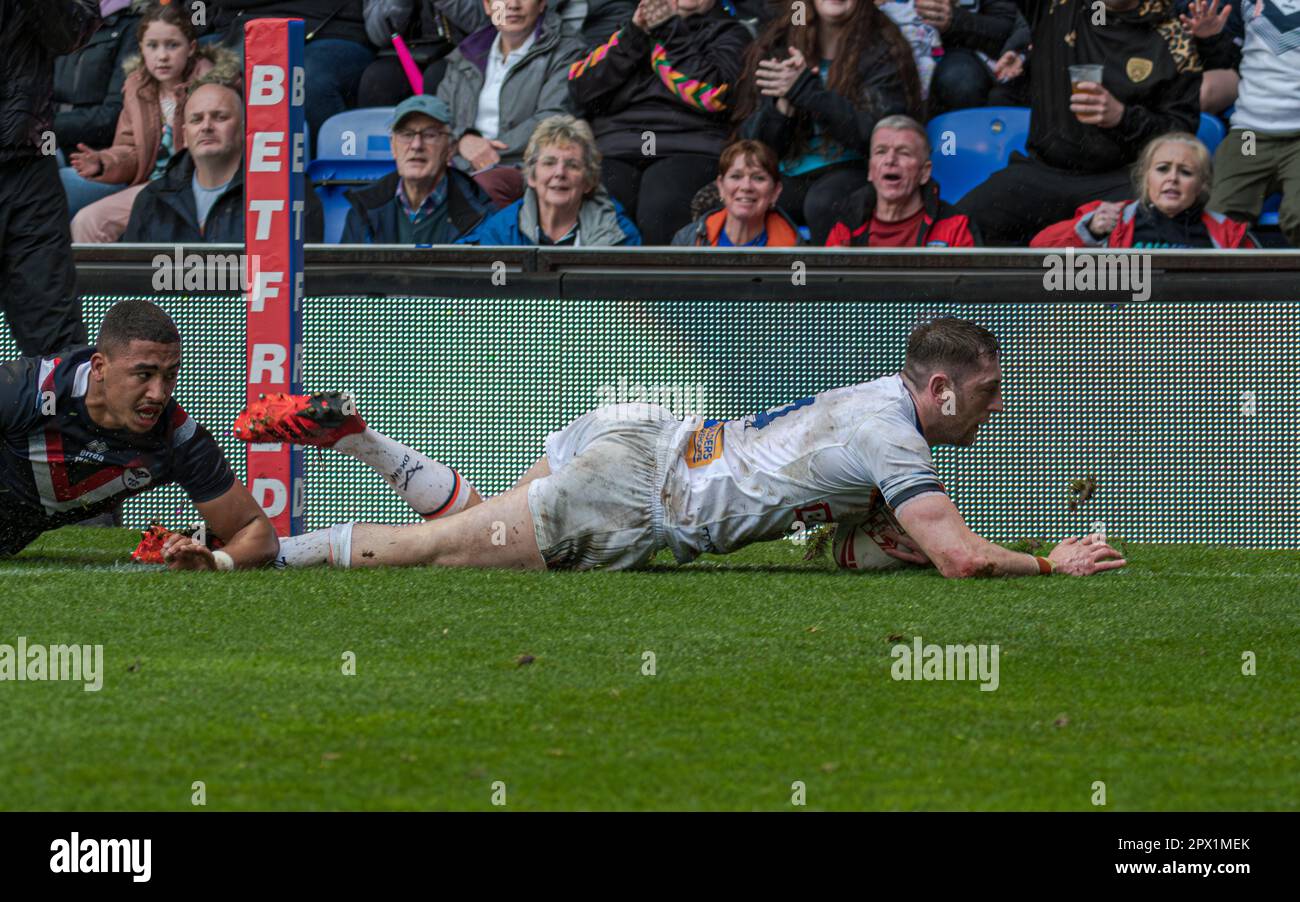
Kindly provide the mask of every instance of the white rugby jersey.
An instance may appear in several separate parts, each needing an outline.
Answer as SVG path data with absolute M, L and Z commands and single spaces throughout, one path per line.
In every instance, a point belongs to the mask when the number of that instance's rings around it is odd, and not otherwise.
M 808 524 L 863 519 L 881 494 L 893 509 L 917 495 L 944 491 L 934 467 L 930 448 L 922 435 L 914 404 L 899 374 L 866 383 L 830 390 L 774 409 L 732 421 L 690 419 L 680 427 L 681 441 L 666 475 L 663 497 L 667 543 L 679 562 L 688 562 L 702 553 L 727 553 L 753 542 L 777 539 L 789 533 L 796 521 Z

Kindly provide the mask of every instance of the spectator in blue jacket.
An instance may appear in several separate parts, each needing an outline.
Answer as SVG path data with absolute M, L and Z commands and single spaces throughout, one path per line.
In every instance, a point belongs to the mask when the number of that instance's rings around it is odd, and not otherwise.
M 523 198 L 493 214 L 457 243 L 510 246 L 629 246 L 641 244 L 641 235 L 618 203 L 600 186 L 601 157 L 590 125 L 567 114 L 549 117 L 540 123 L 528 142 L 525 154 L 526 189 Z
M 479 224 L 494 208 L 488 194 L 468 175 L 448 166 L 451 154 L 451 111 L 443 100 L 427 94 L 407 98 L 396 108 L 390 138 L 396 170 L 369 186 L 349 192 L 350 208 L 340 243 L 416 244 L 421 245 L 450 243 Z

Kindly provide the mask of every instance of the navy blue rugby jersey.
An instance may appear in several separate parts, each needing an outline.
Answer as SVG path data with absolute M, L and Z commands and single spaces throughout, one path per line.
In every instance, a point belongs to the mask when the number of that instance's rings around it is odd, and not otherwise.
M 85 404 L 93 347 L 76 347 L 49 357 L 25 357 L 0 366 L 0 554 L 15 553 L 43 532 L 112 510 L 123 499 L 160 485 L 177 482 L 196 504 L 213 500 L 228 491 L 235 479 L 232 469 L 209 432 L 171 399 L 151 431 L 142 434 L 101 428 L 90 418 Z

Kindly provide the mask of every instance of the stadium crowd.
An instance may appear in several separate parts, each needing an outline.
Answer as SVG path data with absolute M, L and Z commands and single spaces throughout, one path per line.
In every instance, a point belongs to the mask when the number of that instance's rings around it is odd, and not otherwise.
M 348 243 L 551 245 L 942 247 L 992 246 L 1255 247 L 1262 212 L 1280 192 L 1275 243 L 1300 244 L 1300 4 L 1291 0 L 649 0 L 213 0 L 202 4 L 99 0 L 103 24 L 87 44 L 55 61 L 54 125 L 74 242 L 240 241 L 242 237 L 242 25 L 252 18 L 298 16 L 306 20 L 306 119 L 315 159 L 340 156 L 322 127 L 331 117 L 355 108 L 391 107 L 392 173 L 335 192 L 336 203 L 320 207 L 315 192 L 307 240 L 323 240 L 331 211 L 339 221 L 330 239 Z M 1025 147 L 958 197 L 945 197 L 934 173 L 940 154 L 962 163 L 965 134 L 952 118 L 1006 105 L 1030 109 Z M 396 44 L 408 48 L 415 67 L 403 66 Z M 1219 134 L 1206 147 L 1203 116 Z

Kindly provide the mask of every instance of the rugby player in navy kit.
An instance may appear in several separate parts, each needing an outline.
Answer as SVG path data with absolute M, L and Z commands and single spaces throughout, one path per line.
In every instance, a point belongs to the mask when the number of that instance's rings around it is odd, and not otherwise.
M 152 302 L 135 300 L 118 302 L 105 316 L 95 347 L 74 347 L 47 357 L 24 357 L 0 366 L 0 556 L 15 554 L 44 532 L 106 512 L 126 498 L 165 483 L 179 483 L 191 498 L 212 535 L 225 544 L 215 553 L 198 540 L 179 533 L 166 537 L 161 559 L 172 569 L 227 569 L 257 567 L 270 562 L 278 552 L 278 541 L 267 517 L 232 470 L 210 433 L 186 414 L 172 397 L 180 366 L 180 335 L 170 317 Z

